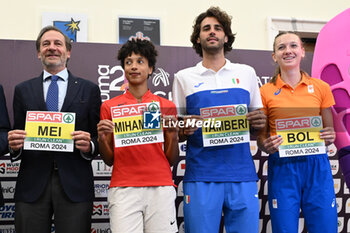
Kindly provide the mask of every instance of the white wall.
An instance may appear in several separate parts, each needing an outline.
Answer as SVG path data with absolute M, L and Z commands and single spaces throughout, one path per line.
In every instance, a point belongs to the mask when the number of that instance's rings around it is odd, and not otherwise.
M 84 14 L 88 15 L 88 41 L 102 43 L 116 43 L 118 39 L 117 16 L 155 17 L 161 19 L 161 44 L 169 46 L 191 46 L 189 39 L 192 29 L 192 25 L 196 16 L 211 6 L 219 6 L 233 16 L 232 30 L 238 33 L 233 48 L 246 49 L 268 50 L 270 48 L 269 31 L 267 24 L 268 17 L 281 17 L 327 21 L 349 7 L 349 0 L 317 0 L 296 0 L 292 1 L 282 0 L 174 0 L 135 0 L 131 1 L 121 0 L 63 0 L 59 1 L 37 0 L 22 0 L 16 1 L 0 0 L 0 39 L 10 39 L 35 40 L 37 35 L 41 28 L 41 13 L 46 12 L 56 12 Z

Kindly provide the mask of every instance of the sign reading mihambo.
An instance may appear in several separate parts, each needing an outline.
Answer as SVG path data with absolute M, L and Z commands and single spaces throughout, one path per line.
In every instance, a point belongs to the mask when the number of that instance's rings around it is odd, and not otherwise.
M 156 143 L 163 142 L 164 140 L 162 127 L 161 122 L 161 117 L 160 106 L 159 102 L 153 102 L 149 103 L 144 103 L 129 105 L 117 106 L 111 108 L 112 120 L 114 124 L 114 138 L 116 147 L 120 147 Z

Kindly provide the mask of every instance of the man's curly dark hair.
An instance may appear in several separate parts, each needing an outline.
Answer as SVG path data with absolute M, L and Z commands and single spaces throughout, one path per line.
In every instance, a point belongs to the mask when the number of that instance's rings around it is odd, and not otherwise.
M 224 32 L 228 39 L 228 40 L 224 45 L 224 53 L 225 53 L 232 50 L 232 45 L 235 39 L 235 34 L 232 33 L 231 26 L 231 19 L 232 17 L 228 15 L 225 11 L 223 11 L 218 7 L 210 7 L 207 11 L 202 13 L 198 16 L 197 17 L 193 26 L 193 32 L 190 39 L 197 54 L 198 54 L 202 57 L 203 55 L 202 48 L 201 44 L 197 42 L 198 37 L 199 38 L 201 26 L 201 22 L 207 17 L 212 17 L 216 18 L 223 27 Z

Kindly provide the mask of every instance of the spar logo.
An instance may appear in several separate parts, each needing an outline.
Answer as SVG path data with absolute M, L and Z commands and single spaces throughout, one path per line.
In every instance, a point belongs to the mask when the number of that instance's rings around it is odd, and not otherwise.
M 27 112 L 27 121 L 44 122 L 61 123 L 62 121 L 62 113 L 52 112 L 38 112 L 32 111 L 34 112 Z
M 244 105 L 239 105 L 236 107 L 236 111 L 238 115 L 245 115 L 247 112 L 247 110 Z
M 147 110 L 147 104 L 140 104 L 133 106 L 133 105 L 117 107 L 113 107 L 111 111 L 112 111 L 112 118 L 122 117 L 126 117 L 137 116 L 142 115 L 145 110 Z
M 71 123 L 74 121 L 74 117 L 73 114 L 68 113 L 64 115 L 63 120 L 65 123 Z
M 318 118 L 320 117 L 313 117 L 311 120 L 311 125 L 314 127 L 320 127 L 322 123 L 320 119 Z
M 158 104 L 154 103 L 150 103 L 148 107 L 148 111 L 151 112 L 156 112 L 160 110 L 160 108 Z
M 231 115 L 232 116 L 237 115 L 235 106 L 231 106 L 233 105 L 229 106 L 225 106 L 215 107 L 204 108 L 200 110 L 201 112 L 201 116 L 204 118 L 211 118 L 227 116 Z M 239 106 L 241 106 L 244 108 L 244 106 L 242 105 L 238 105 L 237 107 L 237 111 Z M 243 111 L 240 107 L 239 109 L 240 112 L 244 112 Z
M 305 118 L 288 119 L 280 120 L 276 120 L 276 129 L 278 130 L 295 129 L 310 128 L 311 125 L 310 118 L 305 117 Z M 314 119 L 315 123 L 316 125 L 316 121 Z

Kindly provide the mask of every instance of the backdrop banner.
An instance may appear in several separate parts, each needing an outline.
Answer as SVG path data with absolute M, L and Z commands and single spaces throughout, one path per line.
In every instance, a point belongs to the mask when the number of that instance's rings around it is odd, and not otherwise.
M 123 93 L 125 88 L 124 73 L 117 59 L 117 52 L 121 45 L 117 44 L 87 43 L 73 43 L 71 58 L 68 63 L 68 69 L 76 76 L 87 79 L 100 86 L 102 101 L 110 99 Z M 4 89 L 11 121 L 13 124 L 13 117 L 12 104 L 15 85 L 21 82 L 37 76 L 43 71 L 35 46 L 35 41 L 0 40 L 0 71 L 1 83 Z M 191 47 L 184 47 L 156 46 L 159 54 L 155 71 L 148 81 L 149 88 L 153 93 L 171 100 L 171 91 L 174 75 L 178 70 L 192 66 L 202 60 Z M 112 168 L 105 165 L 101 158 L 98 157 L 92 161 L 95 179 L 95 201 L 92 215 L 93 223 L 91 232 L 110 232 L 107 199 L 108 187 Z M 20 166 L 20 162 L 11 163 L 8 156 L 3 156 L 0 161 L 0 179 L 2 183 L 5 202 L 5 206 L 0 209 L 0 232 L 14 232 L 14 203 L 13 196 L 15 189 L 15 181 Z M 334 186 L 337 198 L 338 216 L 338 232 L 350 232 L 350 195 L 339 169 L 339 164 L 337 158 L 337 150 L 333 144 L 328 151 L 334 182 Z M 247 64 L 255 68 L 259 85 L 265 84 L 274 73 L 275 65 L 271 57 L 271 51 L 245 50 L 235 49 L 225 55 L 231 62 Z M 255 138 L 251 138 L 251 150 L 257 173 L 259 177 L 258 185 L 260 204 L 260 232 L 272 232 L 267 199 L 267 161 L 268 155 L 258 150 Z M 180 160 L 173 168 L 174 181 L 177 186 L 177 195 L 176 204 L 179 228 L 180 233 L 184 233 L 183 214 L 183 185 L 182 180 L 185 171 L 186 143 L 180 143 Z M 301 68 L 310 74 L 313 53 L 307 53 Z M 306 232 L 304 217 L 300 213 L 299 232 Z

